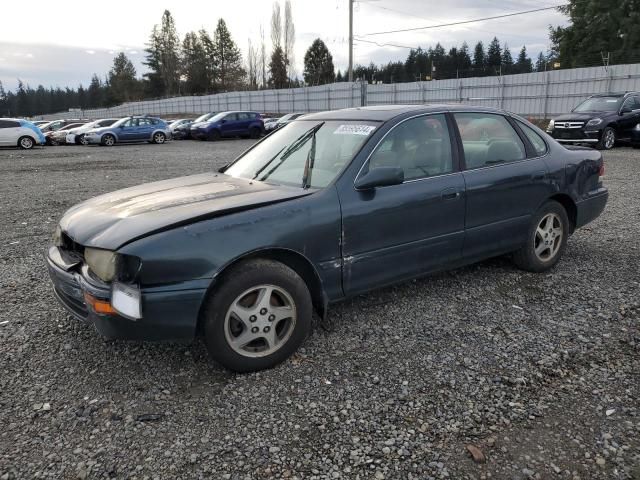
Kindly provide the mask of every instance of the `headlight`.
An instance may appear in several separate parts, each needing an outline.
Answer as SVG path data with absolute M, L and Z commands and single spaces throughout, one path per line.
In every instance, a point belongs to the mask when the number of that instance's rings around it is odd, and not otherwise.
M 550 121 L 548 125 L 547 130 L 550 131 L 554 129 L 555 123 L 553 119 L 551 120 Z
M 596 118 L 589 120 L 586 125 L 587 126 L 595 126 L 599 125 L 604 121 L 600 118 Z
M 91 271 L 95 274 L 102 280 L 106 282 L 111 282 L 115 277 L 117 270 L 117 263 L 118 255 L 114 252 L 106 250 L 90 248 L 85 248 L 84 253 L 85 260 Z
M 57 225 L 55 230 L 53 234 L 52 241 L 53 246 L 57 247 L 61 247 L 62 245 L 62 231 L 60 225 Z

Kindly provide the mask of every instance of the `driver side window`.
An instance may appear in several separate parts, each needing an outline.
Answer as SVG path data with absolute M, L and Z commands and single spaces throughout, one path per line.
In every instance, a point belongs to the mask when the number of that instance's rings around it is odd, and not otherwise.
M 412 180 L 450 173 L 453 171 L 453 165 L 449 132 L 445 116 L 440 114 L 422 116 L 404 121 L 395 127 L 385 138 L 370 158 L 369 169 L 380 167 L 399 167 L 403 169 L 405 180 Z

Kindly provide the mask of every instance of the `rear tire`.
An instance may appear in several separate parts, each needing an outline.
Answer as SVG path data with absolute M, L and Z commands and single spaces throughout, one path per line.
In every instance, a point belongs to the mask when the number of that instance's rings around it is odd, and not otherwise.
M 608 150 L 612 149 L 615 145 L 617 139 L 615 131 L 612 127 L 606 127 L 603 131 L 600 141 L 596 144 L 596 148 L 600 150 Z
M 225 274 L 218 286 L 206 299 L 202 315 L 207 348 L 211 357 L 227 369 L 237 372 L 248 372 L 271 368 L 285 360 L 297 350 L 311 332 L 313 307 L 309 291 L 304 281 L 295 271 L 282 263 L 263 259 L 257 259 L 240 264 Z
M 254 127 L 249 130 L 249 135 L 251 139 L 255 139 L 259 138 L 261 132 L 259 128 Z
M 110 134 L 106 134 L 102 137 L 101 141 L 101 145 L 106 146 L 111 146 L 115 145 L 116 141 L 114 135 Z
M 541 207 L 532 218 L 530 226 L 528 230 L 526 243 L 522 248 L 514 253 L 513 258 L 514 262 L 519 268 L 532 272 L 541 272 L 551 269 L 559 260 L 565 251 L 570 230 L 570 223 L 564 207 L 558 202 L 550 200 Z
M 24 137 L 20 137 L 17 143 L 18 147 L 25 150 L 28 150 L 33 148 L 35 144 L 35 142 L 31 137 L 27 136 L 22 136 Z

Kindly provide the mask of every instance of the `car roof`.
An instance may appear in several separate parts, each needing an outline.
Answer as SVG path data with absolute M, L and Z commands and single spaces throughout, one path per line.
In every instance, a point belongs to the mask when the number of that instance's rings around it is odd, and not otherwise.
M 507 113 L 503 110 L 487 107 L 480 107 L 462 104 L 426 104 L 422 105 L 385 105 L 349 108 L 338 110 L 307 114 L 300 120 L 363 120 L 384 122 L 406 113 L 429 113 L 445 111 L 471 111 L 495 113 Z
M 639 92 L 631 91 L 628 91 L 624 92 L 617 92 L 601 93 L 592 95 L 591 98 L 596 97 L 623 97 L 629 95 L 639 95 L 640 93 Z

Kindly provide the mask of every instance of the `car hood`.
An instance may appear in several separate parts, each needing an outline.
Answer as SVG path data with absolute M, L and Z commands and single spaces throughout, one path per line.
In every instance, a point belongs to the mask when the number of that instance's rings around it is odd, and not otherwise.
M 601 118 L 611 115 L 611 112 L 575 112 L 573 113 L 569 113 L 554 117 L 554 122 L 563 121 L 587 121 L 591 119 L 596 117 Z
M 128 243 L 155 233 L 198 221 L 307 195 L 310 191 L 299 188 L 274 185 L 232 177 L 219 173 L 206 173 L 140 185 L 99 196 L 79 204 L 68 210 L 60 221 L 61 229 L 77 243 L 86 246 L 115 250 Z

